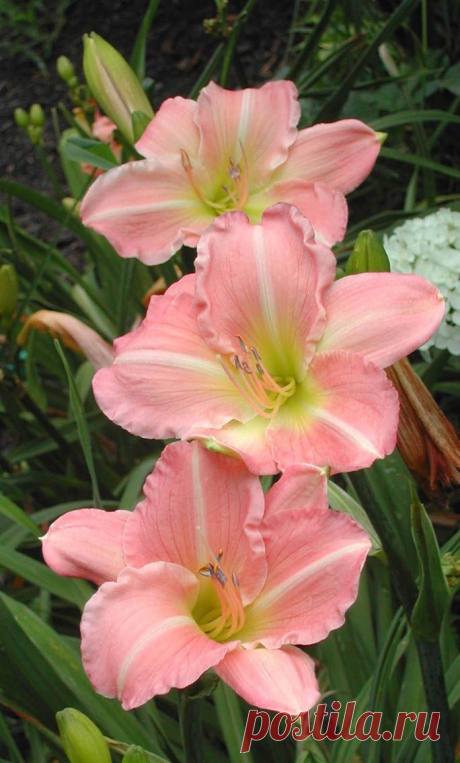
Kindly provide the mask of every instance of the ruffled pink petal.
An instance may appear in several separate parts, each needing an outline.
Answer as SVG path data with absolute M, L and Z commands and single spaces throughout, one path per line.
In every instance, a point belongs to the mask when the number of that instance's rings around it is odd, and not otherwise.
M 199 585 L 195 575 L 180 566 L 159 562 L 139 569 L 127 568 L 120 573 L 117 583 L 105 583 L 86 605 L 81 622 L 83 665 L 96 691 L 108 697 L 119 697 L 125 710 L 140 706 L 156 695 L 167 693 L 172 688 L 183 688 L 194 682 L 208 669 L 222 660 L 226 653 L 238 643 L 220 644 L 206 637 L 192 617 L 191 612 L 196 601 Z
M 42 539 L 42 550 L 45 561 L 55 572 L 62 576 L 88 579 L 99 585 L 107 581 L 115 581 L 119 573 L 126 565 L 122 542 L 122 537 L 126 522 L 132 512 L 120 511 L 111 512 L 95 509 L 80 509 L 63 515 L 53 522 L 46 534 Z
M 328 509 L 327 478 L 327 470 L 307 464 L 295 464 L 288 467 L 277 482 L 270 488 L 265 497 L 265 517 L 280 511 L 293 508 L 306 508 Z
M 289 151 L 288 159 L 276 173 L 273 180 L 301 179 L 326 183 L 346 194 L 358 186 L 371 172 L 380 150 L 379 136 L 369 127 L 356 119 L 348 119 L 331 123 L 319 124 L 300 131 L 296 141 Z
M 316 240 L 330 246 L 343 239 L 346 229 L 348 217 L 348 208 L 345 198 L 341 192 L 323 183 L 317 183 L 297 179 L 281 181 L 273 184 L 251 197 L 245 209 L 252 222 L 258 222 L 264 210 L 277 202 L 284 202 L 296 206 L 309 221 L 314 228 Z
M 199 132 L 194 120 L 197 105 L 195 101 L 178 96 L 164 101 L 154 117 L 145 130 L 141 138 L 136 144 L 137 151 L 146 158 L 161 158 L 167 155 L 180 155 L 181 149 L 187 152 L 190 158 L 197 158 L 199 143 Z
M 99 406 L 111 420 L 136 435 L 159 439 L 183 436 L 198 421 L 205 426 L 219 427 L 234 418 L 253 418 L 254 412 L 225 374 L 215 355 L 207 346 L 198 331 L 196 320 L 197 311 L 187 282 L 183 291 L 176 284 L 173 290 L 162 296 L 153 296 L 150 301 L 147 315 L 141 326 L 115 342 L 116 357 L 112 367 L 100 370 L 95 376 L 92 386 Z
M 384 372 L 372 363 L 352 353 L 335 351 L 316 355 L 308 370 L 306 378 L 293 397 L 282 406 L 278 414 L 267 429 L 267 437 L 272 446 L 274 456 L 279 468 L 284 471 L 291 463 L 303 462 L 321 466 L 330 466 L 333 472 L 352 471 L 370 466 L 374 460 L 392 452 L 396 445 L 399 406 L 397 393 Z
M 297 100 L 297 90 L 294 84 L 288 81 L 269 82 L 259 89 L 250 88 L 238 91 L 226 90 L 212 82 L 201 91 L 197 104 L 196 120 L 201 134 L 199 156 L 205 166 L 216 181 L 216 185 L 228 182 L 228 169 L 231 159 L 239 165 L 244 175 L 248 172 L 250 185 L 253 190 L 262 186 L 276 167 L 285 161 L 289 150 L 297 136 L 296 126 L 300 117 L 300 106 Z
M 222 451 L 236 458 L 241 458 L 245 462 L 248 469 L 255 474 L 262 475 L 274 474 L 279 470 L 273 459 L 271 446 L 266 437 L 268 421 L 259 416 L 257 416 L 244 424 L 233 420 L 219 429 L 195 427 L 188 432 L 189 439 L 197 439 L 204 443 L 209 450 Z
M 312 509 L 292 509 L 272 514 L 264 523 L 263 528 L 268 566 L 267 580 L 262 592 L 246 611 L 246 624 L 240 636 L 243 643 L 259 642 L 268 648 L 275 649 L 284 644 L 313 644 L 325 638 L 329 632 L 343 625 L 345 613 L 357 597 L 360 573 L 371 546 L 369 538 L 363 529 L 350 517 L 343 513 Z
M 391 273 L 365 273 L 346 277 L 335 282 L 325 293 L 324 302 L 327 312 L 326 328 L 317 348 L 317 352 L 339 349 L 357 353 L 383 368 L 404 357 L 419 347 L 432 336 L 442 320 L 445 309 L 445 299 L 436 287 L 422 276 Z
M 220 663 L 213 668 L 215 672 L 252 706 L 294 715 L 306 712 L 316 704 L 320 697 L 320 693 L 312 659 L 300 649 L 294 646 L 285 646 L 279 649 L 258 648 L 249 650 L 240 648 L 228 653 Z
M 244 604 L 252 601 L 262 587 L 266 576 L 265 550 L 259 527 L 264 511 L 264 496 L 258 478 L 249 473 L 242 462 L 208 451 L 199 444 L 181 442 L 167 446 L 144 486 L 145 499 L 130 516 L 124 535 L 123 543 L 128 565 L 138 567 L 156 561 L 166 561 L 180 564 L 194 573 L 209 562 L 215 565 L 218 554 L 222 551 L 221 566 L 229 580 L 233 572 L 237 575 Z
M 334 280 L 336 261 L 332 252 L 322 245 L 315 242 L 311 226 L 295 207 L 279 203 L 265 211 L 260 225 L 251 225 L 247 217 L 241 212 L 230 213 L 217 219 L 201 238 L 196 263 L 196 301 L 200 312 L 198 321 L 201 332 L 210 346 L 225 355 L 237 354 L 243 357 L 238 335 L 242 337 L 248 346 L 254 346 L 262 357 L 262 362 L 271 375 L 303 377 L 306 359 L 311 355 L 315 343 L 323 333 L 325 314 L 322 304 L 322 292 Z
M 151 159 L 128 163 L 101 175 L 91 186 L 82 203 L 81 217 L 84 224 L 105 236 L 121 256 L 137 258 L 149 265 L 165 262 L 184 244 L 195 246 L 201 234 L 214 218 L 213 213 L 200 200 L 191 186 L 186 172 L 179 157 L 166 157 L 161 160 Z

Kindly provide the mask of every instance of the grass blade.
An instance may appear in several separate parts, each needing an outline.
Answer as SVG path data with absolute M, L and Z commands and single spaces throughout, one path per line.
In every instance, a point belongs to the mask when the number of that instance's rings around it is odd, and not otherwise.
M 69 396 L 72 409 L 76 420 L 80 441 L 85 458 L 92 485 L 94 503 L 96 507 L 101 507 L 101 501 L 91 447 L 91 443 L 87 421 L 82 403 L 65 355 L 58 340 L 53 340 L 64 367 L 67 376 L 69 387 Z

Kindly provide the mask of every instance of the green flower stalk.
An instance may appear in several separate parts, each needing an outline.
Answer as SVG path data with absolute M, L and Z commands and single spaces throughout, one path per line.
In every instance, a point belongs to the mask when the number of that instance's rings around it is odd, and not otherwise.
M 70 763 L 106 763 L 112 763 L 109 747 L 103 735 L 94 723 L 86 716 L 78 710 L 71 708 L 67 708 L 55 714 L 64 750 Z
M 107 42 L 95 33 L 84 36 L 84 47 L 83 68 L 88 85 L 97 102 L 106 114 L 116 125 L 125 138 L 131 143 L 135 143 L 135 137 L 133 131 L 133 112 L 140 112 L 149 119 L 153 118 L 154 112 L 144 91 L 137 77 L 124 58 Z
M 16 271 L 13 265 L 9 264 L 5 264 L 0 267 L 0 315 L 5 323 L 9 323 L 16 309 L 18 293 L 18 279 Z

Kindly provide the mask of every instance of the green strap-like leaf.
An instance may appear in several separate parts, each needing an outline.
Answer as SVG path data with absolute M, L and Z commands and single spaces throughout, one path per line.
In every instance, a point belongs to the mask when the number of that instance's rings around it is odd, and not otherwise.
M 412 492 L 412 533 L 419 561 L 419 594 L 412 612 L 411 626 L 415 636 L 426 641 L 436 641 L 439 636 L 442 620 L 448 608 L 450 600 L 447 584 L 442 568 L 439 548 L 431 521 L 413 487 Z

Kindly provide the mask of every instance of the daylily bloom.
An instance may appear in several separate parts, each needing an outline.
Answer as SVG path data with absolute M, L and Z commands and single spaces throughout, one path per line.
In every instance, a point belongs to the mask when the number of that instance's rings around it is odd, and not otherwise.
M 197 443 L 174 443 L 166 448 L 144 487 L 145 499 L 133 512 L 84 509 L 70 512 L 54 522 L 43 540 L 44 559 L 58 574 L 88 578 L 101 586 L 85 607 L 81 624 L 83 665 L 95 689 L 106 696 L 119 698 L 126 710 L 142 705 L 153 696 L 189 686 L 210 668 L 246 700 L 255 706 L 295 714 L 309 710 L 320 698 L 312 659 L 296 645 L 315 644 L 344 623 L 344 614 L 356 598 L 360 573 L 371 544 L 366 533 L 351 517 L 327 508 L 325 474 L 308 465 L 293 465 L 264 497 L 258 478 L 247 471 L 242 462 L 206 450 Z
M 398 420 L 398 395 L 382 369 L 416 349 L 434 332 L 443 317 L 444 301 L 437 289 L 421 276 L 386 273 L 367 273 L 348 276 L 334 282 L 337 261 L 330 250 L 315 241 L 312 227 L 296 208 L 279 203 L 265 212 L 260 225 L 251 225 L 245 214 L 235 211 L 219 218 L 200 239 L 195 275 L 185 276 L 162 296 L 152 296 L 144 323 L 136 330 L 116 341 L 114 364 L 97 372 L 93 385 L 98 403 L 107 416 L 132 433 L 149 438 L 201 438 L 214 447 L 235 450 L 256 474 L 272 474 L 298 462 L 331 467 L 334 472 L 361 469 L 395 449 Z
M 379 135 L 363 123 L 353 119 L 318 125 L 298 131 L 296 127 L 300 117 L 296 86 L 290 81 L 269 82 L 259 89 L 226 90 L 212 82 L 200 92 L 197 102 L 177 96 L 164 102 L 135 147 L 145 160 L 126 164 L 105 174 L 89 190 L 83 201 L 81 212 L 84 224 L 105 235 L 122 257 L 137 257 L 149 265 L 167 261 L 183 244 L 194 247 L 204 231 L 216 217 L 232 209 L 244 210 L 253 222 L 259 222 L 263 211 L 278 200 L 295 204 L 311 221 L 318 235 L 330 245 L 343 238 L 347 221 L 347 207 L 344 196 L 361 183 L 371 171 L 380 149 Z

